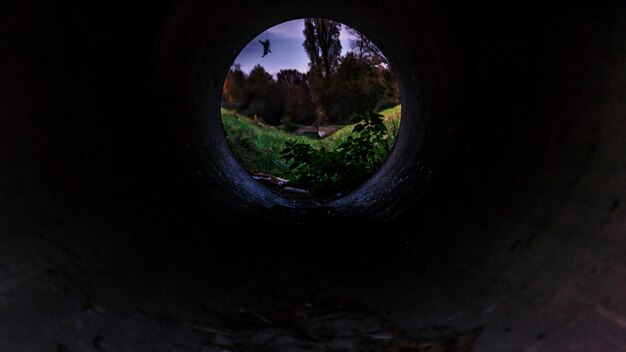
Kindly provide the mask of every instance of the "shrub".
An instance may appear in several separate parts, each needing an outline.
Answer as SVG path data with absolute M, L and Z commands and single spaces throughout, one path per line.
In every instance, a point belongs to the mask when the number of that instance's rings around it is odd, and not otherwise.
M 356 123 L 351 134 L 333 150 L 327 150 L 323 147 L 316 149 L 307 144 L 295 142 L 287 142 L 282 154 L 288 162 L 292 180 L 297 183 L 321 195 L 331 195 L 352 190 L 368 179 L 378 168 L 390 153 L 387 142 L 387 129 L 382 119 L 383 115 L 372 112 L 358 113 L 351 122 Z

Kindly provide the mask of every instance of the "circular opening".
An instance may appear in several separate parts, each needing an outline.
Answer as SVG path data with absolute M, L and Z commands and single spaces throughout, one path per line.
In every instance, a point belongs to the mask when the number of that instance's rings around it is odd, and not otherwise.
M 391 154 L 400 127 L 401 113 L 401 98 L 399 85 L 389 62 L 378 46 L 358 30 L 339 22 L 320 18 L 303 18 L 285 22 L 262 31 L 244 47 L 232 64 L 222 86 L 221 103 L 221 118 L 229 148 L 236 160 L 250 176 L 279 197 L 299 203 L 322 204 L 344 197 L 358 188 L 375 174 Z
M 414 23 L 391 23 L 383 13 L 372 7 L 346 8 L 332 2 L 306 4 L 287 2 L 278 7 L 255 4 L 247 7 L 234 27 L 230 8 L 217 8 L 199 3 L 177 14 L 164 28 L 155 45 L 152 68 L 154 103 L 153 111 L 166 123 L 164 131 L 171 135 L 172 148 L 165 150 L 176 169 L 180 168 L 180 186 L 198 208 L 219 211 L 226 215 L 243 214 L 252 221 L 288 221 L 295 224 L 318 222 L 320 214 L 338 221 L 359 221 L 365 223 L 394 221 L 429 188 L 454 141 L 455 117 L 461 102 L 455 71 L 446 64 L 450 47 L 442 46 L 429 30 L 432 23 L 426 14 Z M 255 36 L 262 35 L 275 24 L 309 16 L 334 19 L 357 29 L 373 40 L 384 52 L 393 68 L 402 96 L 402 119 L 396 142 L 388 159 L 374 175 L 352 192 L 321 204 L 313 204 L 277 194 L 253 179 L 250 174 L 234 157 L 225 134 L 220 111 L 224 81 L 237 56 Z M 263 56 L 262 44 L 257 42 L 257 55 Z M 233 222 L 240 222 L 242 217 L 238 216 Z

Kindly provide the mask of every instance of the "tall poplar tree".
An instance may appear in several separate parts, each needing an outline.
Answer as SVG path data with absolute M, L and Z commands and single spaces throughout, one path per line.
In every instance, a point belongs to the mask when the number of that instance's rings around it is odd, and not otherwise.
M 330 90 L 331 86 L 331 80 L 340 62 L 341 56 L 341 43 L 339 38 L 340 34 L 341 24 L 337 22 L 325 19 L 313 18 L 315 19 L 305 19 L 305 28 L 303 32 L 305 37 L 303 45 L 309 58 L 309 74 L 312 97 L 319 107 L 318 116 L 318 125 L 324 122 L 329 118 L 330 106 L 332 103 L 332 99 Z

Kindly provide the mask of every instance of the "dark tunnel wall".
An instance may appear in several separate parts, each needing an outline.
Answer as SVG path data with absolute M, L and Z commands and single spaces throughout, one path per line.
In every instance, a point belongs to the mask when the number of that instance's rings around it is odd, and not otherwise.
M 475 351 L 626 351 L 626 221 L 624 203 L 626 175 L 626 7 L 619 2 L 561 7 L 518 4 L 479 6 L 447 2 L 317 1 L 295 6 L 279 0 L 254 3 L 233 1 L 221 5 L 192 1 L 121 3 L 24 2 L 1 4 L 0 117 L 0 351 L 163 351 L 199 350 L 205 335 L 179 322 L 208 319 L 223 295 L 242 302 L 264 296 L 255 283 L 277 276 L 358 298 L 404 327 L 447 325 L 461 330 L 485 326 L 474 346 Z M 363 188 L 360 195 L 327 208 L 302 210 L 273 199 L 248 180 L 240 179 L 232 165 L 222 161 L 218 135 L 208 130 L 198 116 L 210 116 L 210 83 L 218 88 L 228 56 L 210 55 L 215 48 L 236 49 L 259 30 L 302 13 L 346 19 L 346 23 L 360 23 L 400 68 L 406 114 L 402 125 L 405 140 L 384 172 Z M 360 230 L 355 237 L 336 229 L 347 224 Z M 419 105 L 409 98 L 419 96 L 425 99 Z M 417 161 L 428 166 L 421 175 Z

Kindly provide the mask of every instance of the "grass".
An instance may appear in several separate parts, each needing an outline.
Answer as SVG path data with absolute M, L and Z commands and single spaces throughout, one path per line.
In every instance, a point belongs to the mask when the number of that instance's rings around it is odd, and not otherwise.
M 393 146 L 399 127 L 401 112 L 401 107 L 402 106 L 398 105 L 394 107 L 378 112 L 384 116 L 385 124 L 391 138 L 390 143 L 390 147 Z M 354 124 L 350 124 L 343 127 L 332 135 L 321 141 L 323 146 L 326 142 L 330 148 L 337 145 L 351 134 Z
M 278 127 L 264 125 L 228 110 L 222 109 L 222 121 L 228 143 L 234 155 L 244 168 L 250 171 L 257 171 L 275 175 L 281 177 L 289 178 L 289 167 L 280 154 L 287 141 L 295 141 L 308 144 L 315 148 L 323 147 L 331 151 L 351 134 L 354 125 L 346 125 L 332 135 L 324 139 L 315 139 L 286 132 Z M 385 118 L 385 123 L 390 133 L 389 146 L 393 146 L 400 122 L 400 105 L 380 112 Z

